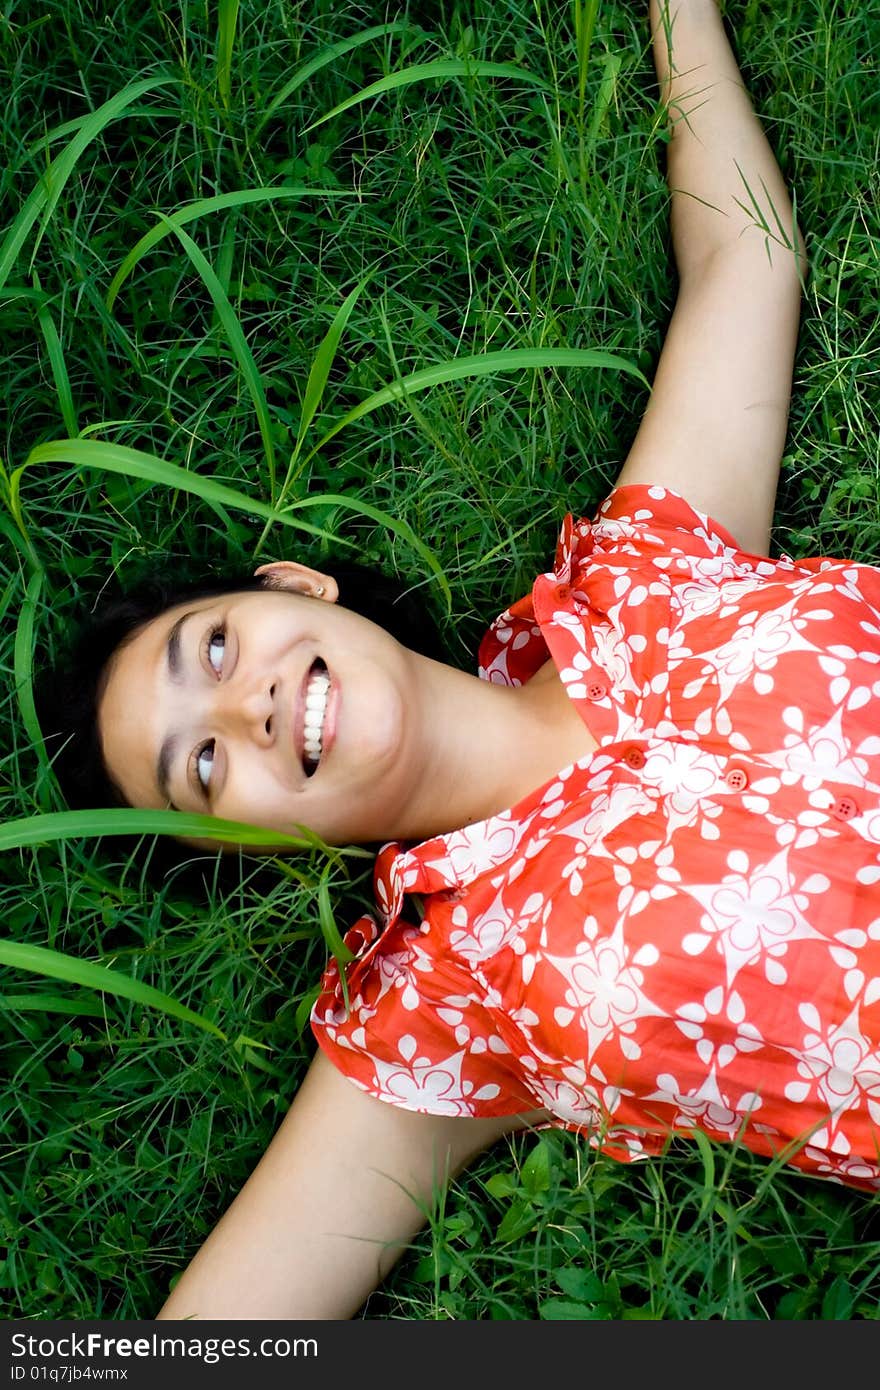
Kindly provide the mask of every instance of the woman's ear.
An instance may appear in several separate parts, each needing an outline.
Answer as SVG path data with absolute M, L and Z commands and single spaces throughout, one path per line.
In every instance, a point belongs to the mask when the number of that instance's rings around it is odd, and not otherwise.
M 333 603 L 338 602 L 339 592 L 337 582 L 333 577 L 293 561 L 275 561 L 261 566 L 255 570 L 255 576 L 261 577 L 266 588 L 296 593 Z

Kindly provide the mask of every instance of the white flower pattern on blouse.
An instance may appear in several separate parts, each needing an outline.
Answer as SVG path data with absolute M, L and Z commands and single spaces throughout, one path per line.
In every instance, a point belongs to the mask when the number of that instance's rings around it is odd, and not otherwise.
M 345 939 L 357 958 L 347 970 L 347 1007 L 336 963 L 329 963 L 311 1021 L 318 1042 L 342 1071 L 370 1094 L 412 1110 L 455 1116 L 498 1116 L 542 1109 L 624 1162 L 658 1153 L 671 1133 L 702 1131 L 840 1182 L 880 1189 L 880 573 L 870 567 L 833 559 L 776 560 L 744 554 L 726 531 L 663 487 L 616 488 L 593 521 L 565 519 L 553 568 L 495 622 L 480 648 L 480 676 L 496 683 L 520 685 L 550 657 L 600 748 L 500 815 L 417 846 L 385 845 L 375 865 L 377 916 L 360 918 Z

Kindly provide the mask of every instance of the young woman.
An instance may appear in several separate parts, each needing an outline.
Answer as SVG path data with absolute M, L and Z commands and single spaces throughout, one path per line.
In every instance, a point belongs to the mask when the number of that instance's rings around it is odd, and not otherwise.
M 565 521 L 553 569 L 495 623 L 483 644 L 479 679 L 414 650 L 339 602 L 336 577 L 286 560 L 260 567 L 261 588 L 192 598 L 134 626 L 107 662 L 96 698 L 97 731 L 107 772 L 128 804 L 210 812 L 288 832 L 302 823 L 332 843 L 389 841 L 376 863 L 377 913 L 348 935 L 356 960 L 343 979 L 331 964 L 312 1018 L 319 1051 L 266 1155 L 161 1309 L 160 1318 L 342 1318 L 357 1310 L 419 1226 L 437 1188 L 498 1137 L 524 1126 L 564 1125 L 623 1161 L 657 1153 L 670 1133 L 701 1130 L 838 1181 L 880 1188 L 880 744 L 880 574 L 846 561 L 769 559 L 768 549 L 806 265 L 804 244 L 783 179 L 749 102 L 714 0 L 652 0 L 649 14 L 658 79 L 669 113 L 668 177 L 679 291 L 646 413 L 612 494 L 594 521 Z

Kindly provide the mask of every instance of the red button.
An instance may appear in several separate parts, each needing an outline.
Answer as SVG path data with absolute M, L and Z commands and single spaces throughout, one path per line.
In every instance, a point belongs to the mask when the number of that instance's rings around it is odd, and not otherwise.
M 725 775 L 724 779 L 729 788 L 735 791 L 742 791 L 748 786 L 749 778 L 745 769 L 741 767 L 736 766 L 728 769 Z
M 837 820 L 845 821 L 851 819 L 859 814 L 859 807 L 853 798 L 846 796 L 842 796 L 838 800 L 832 810 L 832 814 Z
M 608 694 L 608 689 L 606 685 L 600 682 L 593 682 L 586 686 L 586 693 L 589 699 L 597 701 L 603 699 Z
M 646 756 L 642 749 L 636 746 L 630 746 L 623 752 L 623 760 L 630 768 L 639 769 L 645 765 L 646 760 Z
M 555 588 L 555 595 L 557 599 L 564 602 L 570 597 L 571 591 L 570 586 L 565 584 L 558 584 Z

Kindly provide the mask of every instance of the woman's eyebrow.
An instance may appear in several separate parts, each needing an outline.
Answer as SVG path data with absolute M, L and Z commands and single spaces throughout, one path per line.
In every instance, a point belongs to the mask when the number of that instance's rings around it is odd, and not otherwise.
M 179 684 L 182 679 L 181 640 L 181 631 L 184 624 L 191 615 L 192 610 L 187 610 L 176 619 L 168 633 L 165 650 L 167 672 L 172 682 Z M 172 809 L 179 809 L 174 804 L 170 795 L 170 773 L 176 752 L 177 738 L 172 735 L 165 738 L 160 749 L 156 766 L 156 778 L 159 791 L 163 799 L 170 803 Z
M 182 677 L 182 665 L 180 657 L 181 642 L 180 637 L 181 630 L 185 622 L 191 615 L 192 610 L 188 610 L 179 616 L 170 629 L 166 644 L 166 660 L 169 676 L 174 683 L 179 683 Z

